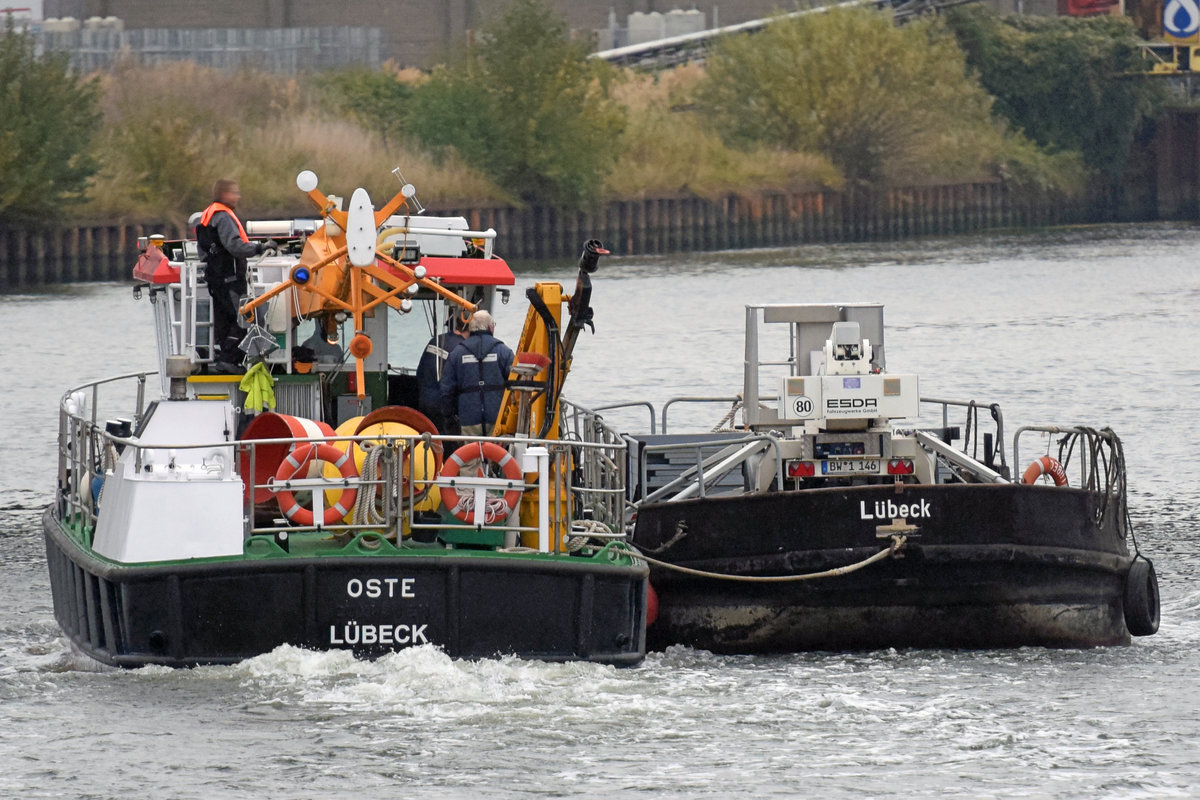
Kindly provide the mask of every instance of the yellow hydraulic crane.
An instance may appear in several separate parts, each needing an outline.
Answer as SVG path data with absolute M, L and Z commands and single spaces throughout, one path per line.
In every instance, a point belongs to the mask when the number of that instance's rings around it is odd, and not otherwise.
M 530 306 L 518 343 L 513 366 L 492 433 L 494 437 L 523 434 L 536 439 L 558 439 L 561 391 L 571 365 L 573 350 L 580 331 L 585 327 L 592 329 L 591 276 L 597 269 L 600 256 L 608 253 L 597 239 L 584 244 L 574 291 L 570 296 L 564 295 L 561 283 L 540 282 L 525 292 Z M 566 488 L 565 474 L 574 468 L 570 451 L 557 452 L 552 459 L 548 506 L 550 510 L 552 551 L 565 552 L 570 498 Z M 539 490 L 527 490 L 521 497 L 519 515 L 523 527 L 536 528 L 539 512 Z M 537 546 L 537 533 L 522 533 L 522 544 Z M 564 326 L 562 316 L 564 302 L 569 316 Z M 537 476 L 529 473 L 525 482 L 535 484 Z
M 575 290 L 570 296 L 564 295 L 562 285 L 557 283 L 538 283 L 526 292 L 530 305 L 515 353 L 514 367 L 491 435 L 502 436 L 523 433 L 535 438 L 557 438 L 561 389 L 570 368 L 573 350 L 580 331 L 585 327 L 594 328 L 590 277 L 597 269 L 600 256 L 608 253 L 597 239 L 586 242 L 580 258 Z M 569 314 L 565 327 L 561 321 L 564 302 Z

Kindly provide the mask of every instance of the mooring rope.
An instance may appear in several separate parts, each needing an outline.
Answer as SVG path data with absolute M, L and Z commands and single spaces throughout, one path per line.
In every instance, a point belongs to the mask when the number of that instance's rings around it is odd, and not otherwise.
M 390 488 L 395 479 L 394 472 L 394 460 L 388 448 L 369 441 L 364 441 L 359 445 L 366 453 L 360 477 L 364 487 L 358 494 L 354 508 L 355 523 L 362 524 L 382 525 L 386 523 L 394 513 Z M 382 479 L 382 491 L 376 482 Z
M 631 556 L 666 569 L 696 576 L 725 580 L 745 582 L 772 583 L 787 582 L 835 577 L 859 570 L 887 557 L 895 557 L 905 544 L 907 537 L 900 534 L 892 534 L 890 546 L 857 563 L 819 572 L 796 575 L 774 576 L 749 576 L 731 575 L 694 569 L 662 561 L 646 556 L 640 552 L 633 552 Z
M 570 535 L 566 537 L 565 546 L 568 552 L 575 553 L 590 543 L 589 533 L 601 533 L 606 534 L 611 532 L 608 526 L 598 520 L 583 519 L 573 521 Z
M 718 432 L 734 430 L 733 423 L 737 413 L 743 406 L 743 399 L 740 394 L 733 402 L 731 407 L 725 417 L 712 428 L 711 432 Z

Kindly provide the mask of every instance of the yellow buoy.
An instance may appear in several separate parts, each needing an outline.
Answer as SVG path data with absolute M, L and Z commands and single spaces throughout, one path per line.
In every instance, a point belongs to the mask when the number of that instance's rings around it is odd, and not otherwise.
M 403 484 L 406 496 L 409 482 L 416 481 L 412 491 L 417 495 L 428 488 L 428 494 L 415 506 L 415 510 L 424 511 L 436 509 L 440 503 L 440 493 L 438 487 L 427 483 L 436 479 L 438 470 L 434 453 L 424 442 L 416 441 L 412 449 L 412 458 L 406 446 L 403 456 Z M 364 418 L 360 416 L 345 420 L 336 430 L 336 435 L 346 437 L 358 435 L 371 438 L 364 440 L 376 444 L 384 444 L 388 437 L 418 437 L 419 433 L 411 427 L 397 422 L 380 422 L 369 426 L 356 435 L 355 431 Z M 335 443 L 344 453 L 348 445 L 352 448 L 354 461 L 360 476 L 366 457 L 366 451 L 356 443 L 343 440 Z M 327 489 L 325 493 L 325 503 L 334 505 L 342 493 L 342 489 Z M 340 473 L 328 463 L 323 470 L 324 476 L 332 480 L 340 479 Z M 353 509 L 343 520 L 348 523 L 354 523 Z M 403 530 L 407 535 L 409 526 L 406 519 Z

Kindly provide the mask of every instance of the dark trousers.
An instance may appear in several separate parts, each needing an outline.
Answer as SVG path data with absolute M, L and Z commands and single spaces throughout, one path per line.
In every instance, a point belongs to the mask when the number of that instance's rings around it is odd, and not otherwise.
M 238 323 L 238 309 L 245 282 L 232 275 L 227 277 L 205 277 L 212 300 L 212 324 L 214 359 L 231 363 L 239 363 L 242 359 L 242 354 L 238 346 L 242 338 L 242 330 Z

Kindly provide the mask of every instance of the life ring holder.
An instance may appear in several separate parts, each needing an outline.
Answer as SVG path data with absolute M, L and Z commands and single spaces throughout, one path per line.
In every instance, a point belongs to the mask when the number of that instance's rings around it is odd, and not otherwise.
M 501 499 L 504 507 L 503 511 L 489 507 L 485 509 L 484 524 L 492 524 L 507 517 L 516 507 L 523 493 L 524 477 L 516 458 L 496 442 L 473 442 L 460 447 L 447 459 L 439 474 L 442 478 L 453 479 L 458 477 L 462 468 L 469 462 L 485 459 L 498 466 L 507 480 L 518 483 L 516 487 L 506 490 Z M 463 502 L 472 495 L 460 496 L 458 491 L 452 484 L 440 486 L 442 503 L 462 522 L 473 523 L 474 508 Z
M 1044 455 L 1030 463 L 1024 472 L 1022 478 L 1022 484 L 1035 484 L 1042 475 L 1050 476 L 1056 486 L 1068 486 L 1068 480 L 1065 470 L 1059 461 L 1048 455 Z
M 319 460 L 333 465 L 347 481 L 359 477 L 350 447 L 345 451 L 326 443 L 308 443 L 294 448 L 281 463 L 274 477 L 275 484 L 285 484 L 306 470 L 313 460 Z M 276 494 L 281 511 L 290 520 L 301 526 L 314 525 L 315 513 L 299 503 L 290 489 L 277 489 Z M 357 485 L 349 485 L 342 492 L 336 503 L 325 508 L 321 525 L 332 525 L 346 517 L 354 506 L 358 489 Z

